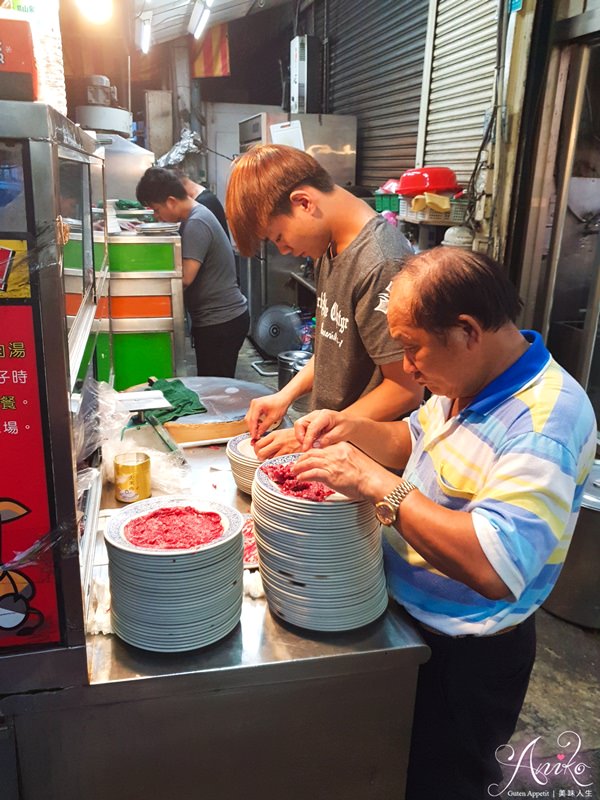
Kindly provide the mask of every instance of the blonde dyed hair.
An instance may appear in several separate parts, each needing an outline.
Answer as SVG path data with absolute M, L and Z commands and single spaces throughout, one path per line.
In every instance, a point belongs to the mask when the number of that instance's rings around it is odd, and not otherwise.
M 311 186 L 325 193 L 333 191 L 334 185 L 330 175 L 314 158 L 303 151 L 284 145 L 265 144 L 256 146 L 236 159 L 232 167 L 227 188 L 225 206 L 230 229 L 242 255 L 249 256 L 257 251 L 261 240 L 266 238 L 266 231 L 270 221 L 274 216 L 291 213 L 290 193 L 302 186 Z

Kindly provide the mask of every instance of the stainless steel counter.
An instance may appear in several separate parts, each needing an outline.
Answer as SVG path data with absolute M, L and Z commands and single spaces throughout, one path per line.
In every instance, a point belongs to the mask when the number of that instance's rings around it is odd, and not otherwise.
M 90 684 L 8 698 L 2 709 L 18 747 L 19 793 L 10 794 L 4 800 L 136 800 L 197 800 L 229 800 L 242 796 L 247 800 L 343 800 L 403 798 L 418 669 L 429 651 L 400 610 L 391 608 L 377 621 L 356 631 L 334 634 L 311 633 L 276 621 L 263 600 L 245 599 L 240 625 L 221 642 L 189 654 L 154 654 L 128 646 L 113 636 L 88 636 Z M 250 499 L 236 491 L 225 457 L 224 446 L 186 450 L 193 468 L 194 492 L 248 510 Z M 96 569 L 102 569 L 103 547 L 98 545 Z
M 280 674 L 287 675 L 288 669 L 297 674 L 301 661 L 309 662 L 303 666 L 312 674 L 335 674 L 339 669 L 343 673 L 347 668 L 343 661 L 348 657 L 402 648 L 416 649 L 423 655 L 426 651 L 418 634 L 399 612 L 389 610 L 377 621 L 357 631 L 334 634 L 324 634 L 306 631 L 281 622 L 270 613 L 265 598 L 253 600 L 245 596 L 240 623 L 228 637 L 213 646 L 190 653 L 166 656 L 149 653 L 124 644 L 115 636 L 94 635 L 87 638 L 90 680 L 92 684 L 157 677 L 189 674 L 203 670 L 222 670 L 278 664 L 288 668 Z M 243 513 L 249 513 L 251 498 L 237 489 L 227 460 L 225 444 L 186 449 L 184 453 L 192 469 L 192 491 L 194 495 L 233 506 Z M 114 500 L 113 487 L 107 486 L 102 499 L 104 517 L 114 509 L 124 505 Z M 101 539 L 101 528 L 96 550 L 97 569 L 102 569 L 107 562 L 106 550 Z

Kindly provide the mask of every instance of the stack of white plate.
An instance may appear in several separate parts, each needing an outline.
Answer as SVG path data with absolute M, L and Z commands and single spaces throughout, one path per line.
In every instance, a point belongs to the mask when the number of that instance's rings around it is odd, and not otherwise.
M 137 233 L 145 235 L 157 235 L 155 236 L 175 234 L 179 232 L 179 223 L 157 222 L 150 222 L 148 223 L 142 223 L 137 226 Z
M 126 642 L 146 650 L 161 652 L 177 652 L 195 649 L 214 643 L 228 634 L 239 623 L 243 593 L 243 517 L 238 511 L 222 504 L 179 497 L 158 497 L 138 502 L 120 510 L 111 518 L 104 535 L 108 551 L 112 625 L 115 633 Z M 132 545 L 124 535 L 124 527 L 134 519 L 160 509 L 189 505 L 202 512 L 217 512 L 225 531 L 217 540 L 191 549 L 150 549 Z
M 382 559 L 381 530 L 372 505 L 366 502 L 353 501 L 337 493 L 320 503 L 285 495 L 264 471 L 264 466 L 289 464 L 296 459 L 297 455 L 288 455 L 266 461 L 254 474 L 252 511 L 262 580 L 270 610 L 284 620 L 307 629 L 325 631 L 339 631 L 357 628 L 373 621 L 385 611 L 388 601 Z
M 239 489 L 247 494 L 251 494 L 254 474 L 261 461 L 257 458 L 251 443 L 251 439 L 250 434 L 245 433 L 235 437 L 228 442 L 226 451 L 230 464 L 235 482 Z

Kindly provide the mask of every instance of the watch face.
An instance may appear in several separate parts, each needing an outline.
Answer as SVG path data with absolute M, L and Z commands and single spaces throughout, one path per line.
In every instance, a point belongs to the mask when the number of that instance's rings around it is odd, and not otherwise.
M 396 519 L 397 515 L 397 508 L 386 501 L 381 501 L 376 504 L 376 516 L 380 523 L 384 525 L 392 525 Z

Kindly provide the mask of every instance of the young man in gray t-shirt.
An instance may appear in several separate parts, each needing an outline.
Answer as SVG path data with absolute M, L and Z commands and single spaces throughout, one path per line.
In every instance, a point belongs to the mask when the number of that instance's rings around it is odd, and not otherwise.
M 316 259 L 317 316 L 314 357 L 284 388 L 275 394 L 252 401 L 247 419 L 258 457 L 267 458 L 297 450 L 299 446 L 292 430 L 275 431 L 263 437 L 265 431 L 283 417 L 290 404 L 301 395 L 312 391 L 312 408 L 348 409 L 357 415 L 379 420 L 393 420 L 416 408 L 422 399 L 422 390 L 402 368 L 403 351 L 387 330 L 387 304 L 391 283 L 403 260 L 412 251 L 405 237 L 359 198 L 333 183 L 327 172 L 306 152 L 280 145 L 258 145 L 243 155 L 235 162 L 228 184 L 226 207 L 230 228 L 243 256 L 255 252 L 260 240 L 266 238 L 274 242 L 282 253 Z
M 152 167 L 145 172 L 137 186 L 136 193 L 138 201 L 151 208 L 161 221 L 181 223 L 184 301 L 191 320 L 198 375 L 234 377 L 238 354 L 249 328 L 249 318 L 246 301 L 237 284 L 235 262 L 231 245 L 220 224 L 212 212 L 188 196 L 184 187 L 174 172 L 162 168 Z

